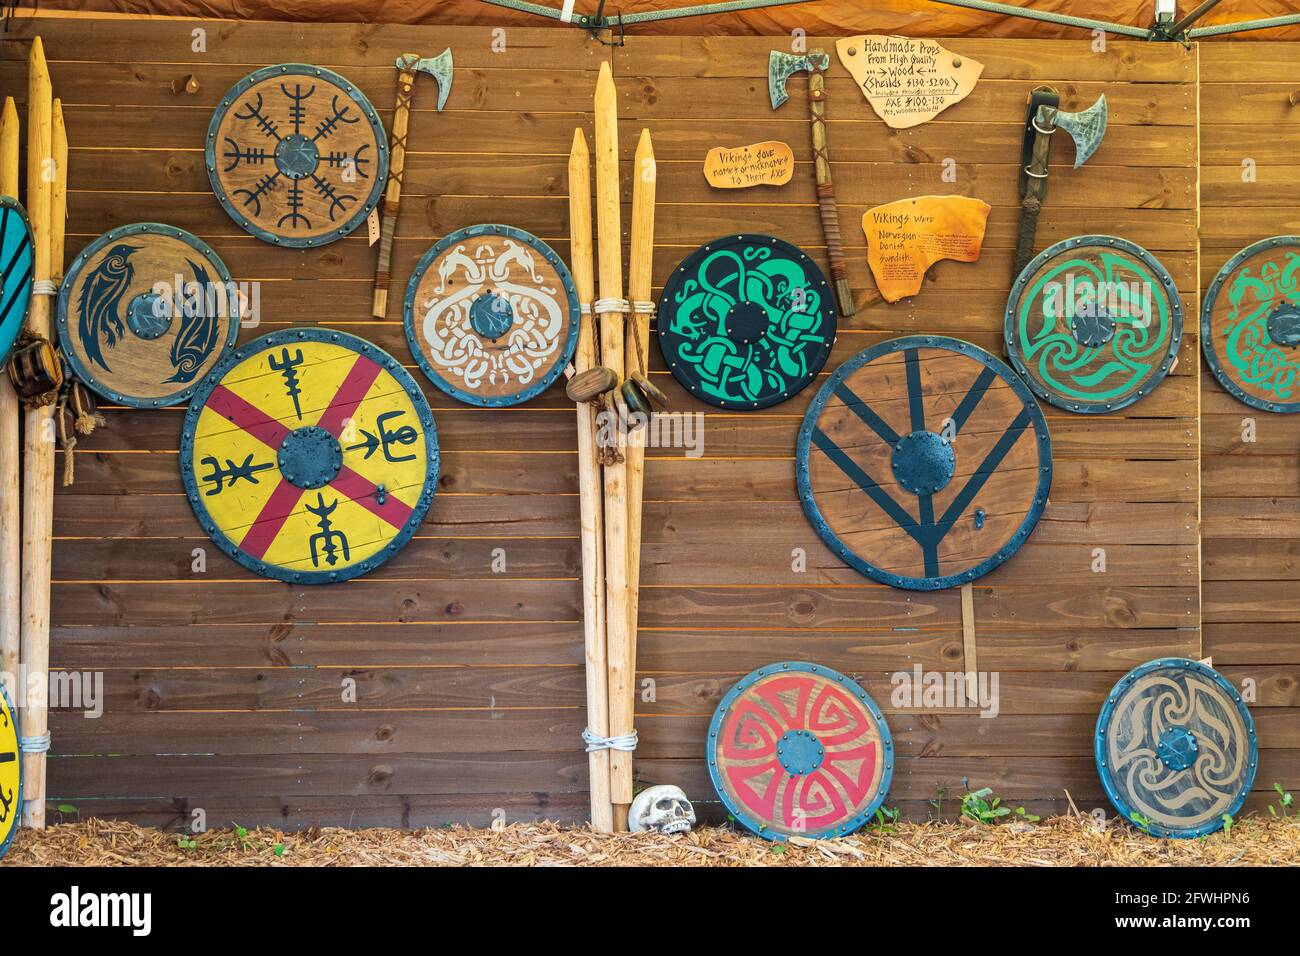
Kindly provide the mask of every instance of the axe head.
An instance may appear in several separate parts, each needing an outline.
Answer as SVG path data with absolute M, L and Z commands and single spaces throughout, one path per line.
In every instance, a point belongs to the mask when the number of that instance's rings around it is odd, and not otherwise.
M 788 78 L 796 72 L 805 71 L 821 71 L 829 68 L 829 56 L 824 50 L 812 50 L 802 56 L 775 50 L 770 53 L 768 74 L 770 99 L 773 110 L 779 108 L 788 98 L 786 87 Z
M 443 109 L 449 95 L 453 78 L 452 50 L 448 48 L 436 57 L 420 58 L 413 54 L 405 54 L 397 58 L 395 65 L 397 69 L 424 73 L 436 79 L 439 90 L 437 104 L 438 112 Z
M 1103 93 L 1094 104 L 1081 111 L 1073 113 L 1057 110 L 1052 111 L 1050 107 L 1040 107 L 1040 122 L 1044 121 L 1068 132 L 1076 146 L 1074 168 L 1078 168 L 1090 158 L 1099 146 L 1106 132 L 1108 117 L 1106 97 Z

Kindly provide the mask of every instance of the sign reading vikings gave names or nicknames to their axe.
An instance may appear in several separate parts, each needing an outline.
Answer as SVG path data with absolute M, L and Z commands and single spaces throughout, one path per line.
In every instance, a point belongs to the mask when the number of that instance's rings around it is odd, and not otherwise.
M 226 554 L 256 573 L 294 583 L 315 584 L 347 580 L 367 572 L 393 557 L 417 530 L 435 495 L 440 453 L 433 418 L 423 393 L 397 360 L 369 342 L 335 330 L 305 329 L 274 332 L 236 350 L 216 371 L 190 405 L 183 428 L 180 458 L 186 494 L 202 527 Z

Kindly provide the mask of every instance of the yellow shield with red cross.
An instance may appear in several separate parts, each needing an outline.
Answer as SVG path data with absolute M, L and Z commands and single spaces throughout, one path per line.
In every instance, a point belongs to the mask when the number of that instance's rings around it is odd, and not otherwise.
M 180 463 L 188 497 L 203 528 L 228 555 L 257 573 L 294 583 L 332 583 L 365 574 L 395 554 L 417 530 L 434 497 L 440 455 L 431 409 L 415 381 L 392 356 L 362 339 L 333 330 L 305 329 L 272 333 L 235 351 L 194 399 L 185 420 Z

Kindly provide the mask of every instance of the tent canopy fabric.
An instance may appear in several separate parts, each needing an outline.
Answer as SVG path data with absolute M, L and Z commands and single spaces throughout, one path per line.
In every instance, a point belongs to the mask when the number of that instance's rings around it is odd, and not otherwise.
M 637 24 L 632 32 L 644 34 L 773 35 L 800 29 L 811 35 L 847 35 L 859 33 L 894 33 L 912 36 L 947 37 L 967 36 L 1059 38 L 1078 37 L 1083 31 L 1077 28 L 959 8 L 925 0 L 809 0 L 794 5 Z M 553 20 L 473 0 L 191 0 L 46 0 L 37 4 L 38 10 L 255 20 L 429 24 L 562 26 Z M 1144 27 L 1154 19 L 1154 0 L 1007 0 L 1013 4 L 1041 11 Z M 1296 13 L 1292 0 L 1225 0 L 1197 22 L 1200 27 Z M 605 16 L 684 7 L 709 0 L 606 0 Z M 1300 38 L 1300 25 L 1236 34 L 1239 38 L 1276 40 Z M 574 14 L 595 13 L 598 0 L 575 0 Z M 1185 0 L 1177 5 L 1179 17 L 1198 5 Z M 541 5 L 559 8 L 564 0 L 530 0 Z

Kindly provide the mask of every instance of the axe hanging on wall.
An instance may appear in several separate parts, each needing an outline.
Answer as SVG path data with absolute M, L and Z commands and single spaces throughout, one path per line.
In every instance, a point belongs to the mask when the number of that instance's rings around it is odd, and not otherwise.
M 841 238 L 839 219 L 833 188 L 826 140 L 824 71 L 829 67 L 829 56 L 824 50 L 813 50 L 804 55 L 773 51 L 769 55 L 769 91 L 772 108 L 777 109 L 788 100 L 787 79 L 796 72 L 808 70 L 811 131 L 815 168 L 816 188 L 832 278 L 841 315 L 852 316 L 855 312 L 853 294 L 848 282 Z
M 1108 116 L 1106 99 L 1104 93 L 1091 106 L 1075 114 L 1059 110 L 1059 93 L 1048 87 L 1039 87 L 1031 92 L 1027 107 L 1020 179 L 1020 191 L 1022 198 L 1022 212 L 1012 278 L 1013 283 L 1033 257 L 1038 218 L 1047 193 L 1050 147 L 1052 134 L 1058 129 L 1064 129 L 1074 141 L 1076 147 L 1074 165 L 1075 170 L 1085 163 L 1098 148 L 1106 132 Z
M 396 59 L 395 66 L 398 71 L 396 107 L 391 128 L 389 177 L 384 196 L 382 224 L 372 310 L 373 318 L 385 318 L 390 277 L 389 271 L 393 238 L 398 215 L 403 176 L 408 126 L 416 76 L 420 72 L 430 75 L 438 82 L 439 91 L 436 110 L 441 111 L 447 101 L 453 78 L 452 52 L 448 47 L 439 56 L 421 59 L 416 54 L 403 54 Z

